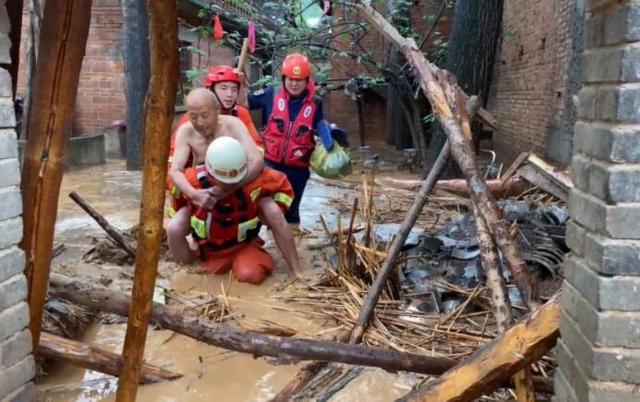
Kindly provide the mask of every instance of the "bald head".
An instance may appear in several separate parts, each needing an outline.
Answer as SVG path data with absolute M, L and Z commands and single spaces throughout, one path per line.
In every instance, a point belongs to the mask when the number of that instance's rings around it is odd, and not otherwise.
M 188 117 L 194 129 L 202 135 L 206 137 L 213 137 L 216 129 L 220 107 L 218 102 L 213 93 L 207 89 L 203 88 L 198 88 L 191 91 L 185 98 L 185 105 Z
M 220 106 L 214 94 L 209 90 L 205 88 L 196 88 L 189 92 L 185 99 L 184 103 L 187 110 L 192 109 L 204 109 L 213 108 L 219 111 Z

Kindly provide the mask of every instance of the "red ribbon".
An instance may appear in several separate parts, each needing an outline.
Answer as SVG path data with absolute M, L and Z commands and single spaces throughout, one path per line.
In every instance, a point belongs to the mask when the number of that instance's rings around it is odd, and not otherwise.
M 215 41 L 219 41 L 223 39 L 224 33 L 221 22 L 218 14 L 213 18 L 212 22 L 213 28 L 213 33 L 214 39 Z

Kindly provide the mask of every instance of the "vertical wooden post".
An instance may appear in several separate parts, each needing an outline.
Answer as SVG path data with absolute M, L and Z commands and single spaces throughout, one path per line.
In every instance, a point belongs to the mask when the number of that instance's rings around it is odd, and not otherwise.
M 144 134 L 142 154 L 143 166 L 143 182 L 140 221 L 134 282 L 132 292 L 132 301 L 129 312 L 126 335 L 123 350 L 123 364 L 117 394 L 117 402 L 134 401 L 143 360 L 148 324 L 151 317 L 152 299 L 157 271 L 162 233 L 163 214 L 165 197 L 165 182 L 173 111 L 179 78 L 177 9 L 175 0 L 148 0 L 150 26 L 151 76 L 145 105 Z
M 144 102 L 149 83 L 149 21 L 145 0 L 123 0 L 122 5 L 125 33 L 124 37 L 125 89 L 127 111 L 126 122 L 126 162 L 127 170 L 141 170 L 141 145 L 144 128 Z
M 77 85 L 90 24 L 91 0 L 57 0 L 46 2 L 43 20 L 36 77 L 33 87 L 33 101 L 28 123 L 29 137 L 25 149 L 21 188 L 23 200 L 24 235 L 21 246 L 26 256 L 25 274 L 28 280 L 30 315 L 30 325 L 33 341 L 33 351 L 37 350 L 44 304 L 48 284 L 50 264 L 60 185 L 62 178 L 67 144 L 71 129 L 77 91 Z

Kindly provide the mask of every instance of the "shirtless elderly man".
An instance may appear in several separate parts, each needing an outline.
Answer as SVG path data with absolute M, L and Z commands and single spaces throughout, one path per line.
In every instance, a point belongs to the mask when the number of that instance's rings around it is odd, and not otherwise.
M 220 115 L 220 106 L 213 93 L 206 88 L 198 88 L 190 92 L 185 99 L 185 105 L 189 119 L 189 123 L 182 125 L 176 133 L 175 151 L 173 155 L 169 176 L 178 188 L 195 206 L 211 210 L 217 201 L 258 178 L 264 167 L 263 156 L 242 121 L 232 116 Z M 204 164 L 208 146 L 215 139 L 224 136 L 229 136 L 240 142 L 247 152 L 248 164 L 248 171 L 245 178 L 234 187 L 223 190 L 218 186 L 208 189 L 197 189 L 192 186 L 184 173 L 191 159 L 194 166 Z M 296 274 L 300 273 L 299 261 L 293 236 L 280 208 L 271 197 L 263 197 L 259 203 L 259 211 L 262 221 L 272 230 L 276 243 L 289 267 Z M 167 224 L 168 244 L 175 259 L 181 262 L 191 262 L 193 254 L 186 245 L 186 237 L 191 231 L 189 223 L 192 213 L 188 207 L 182 207 Z

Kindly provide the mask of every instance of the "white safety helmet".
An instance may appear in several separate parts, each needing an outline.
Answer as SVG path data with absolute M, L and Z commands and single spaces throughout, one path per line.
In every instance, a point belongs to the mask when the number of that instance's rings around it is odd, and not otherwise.
M 245 149 L 241 143 L 232 137 L 224 136 L 214 140 L 209 146 L 206 154 L 205 165 L 208 172 L 211 176 L 221 183 L 230 184 L 238 183 L 244 179 L 248 170 L 247 154 Z

